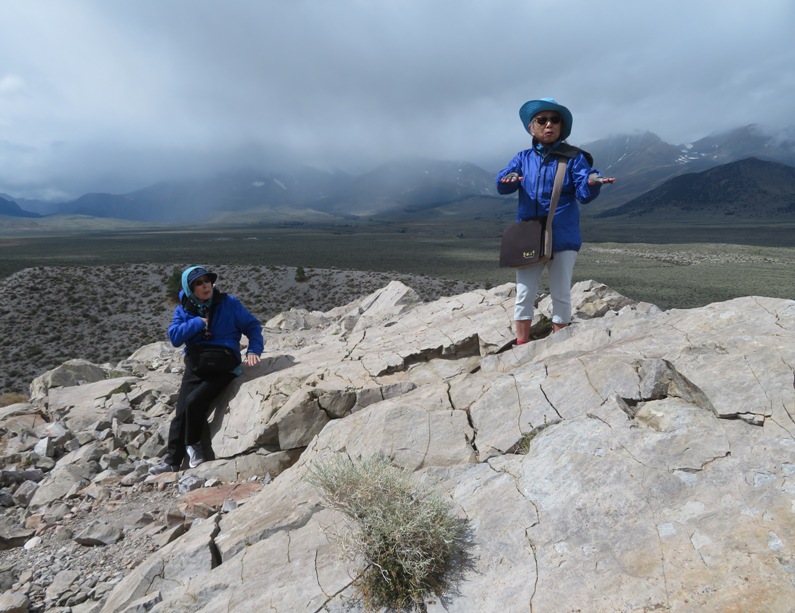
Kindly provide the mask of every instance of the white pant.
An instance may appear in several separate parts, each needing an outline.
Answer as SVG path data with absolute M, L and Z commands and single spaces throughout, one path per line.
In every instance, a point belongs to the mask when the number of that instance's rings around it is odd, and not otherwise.
M 571 320 L 571 284 L 573 270 L 578 251 L 562 251 L 554 253 L 554 258 L 547 262 L 523 268 L 516 268 L 516 283 L 515 320 L 532 320 L 534 315 L 534 305 L 543 272 L 546 267 L 549 271 L 549 283 L 553 306 L 553 323 L 562 324 L 568 324 Z

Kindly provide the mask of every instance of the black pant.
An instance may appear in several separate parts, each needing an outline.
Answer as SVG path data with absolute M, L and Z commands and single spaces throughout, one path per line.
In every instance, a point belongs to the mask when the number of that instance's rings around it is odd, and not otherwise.
M 223 373 L 202 379 L 187 367 L 181 383 L 174 416 L 170 425 L 168 440 L 168 453 L 165 460 L 168 464 L 180 466 L 185 456 L 185 448 L 187 444 L 193 445 L 200 442 L 211 402 L 236 375 L 232 373 Z

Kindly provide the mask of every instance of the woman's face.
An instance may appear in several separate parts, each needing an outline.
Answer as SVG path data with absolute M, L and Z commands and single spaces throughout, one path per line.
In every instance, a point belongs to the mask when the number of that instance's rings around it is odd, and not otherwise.
M 560 137 L 562 126 L 561 116 L 557 113 L 552 111 L 542 111 L 533 117 L 529 126 L 530 132 L 541 144 L 546 146 L 554 144 Z
M 193 281 L 191 288 L 193 293 L 197 299 L 203 302 L 209 299 L 213 292 L 213 286 L 209 276 L 205 275 Z

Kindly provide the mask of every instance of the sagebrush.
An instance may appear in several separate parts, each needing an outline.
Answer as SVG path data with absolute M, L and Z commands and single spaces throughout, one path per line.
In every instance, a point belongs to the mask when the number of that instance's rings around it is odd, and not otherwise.
M 365 565 L 356 585 L 364 605 L 371 609 L 405 610 L 419 607 L 426 596 L 443 593 L 447 586 L 452 564 L 463 552 L 465 523 L 453 515 L 451 502 L 435 493 L 428 487 L 416 483 L 408 471 L 393 466 L 379 456 L 355 461 L 343 456 L 335 456 L 331 459 L 316 464 L 310 471 L 308 478 L 319 490 L 325 503 L 345 516 L 349 523 L 331 536 L 341 545 L 341 554 L 349 560 L 363 560 Z

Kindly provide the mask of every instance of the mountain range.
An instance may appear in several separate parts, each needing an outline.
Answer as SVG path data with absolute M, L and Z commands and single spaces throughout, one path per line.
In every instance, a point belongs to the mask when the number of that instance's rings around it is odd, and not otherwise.
M 442 161 L 416 157 L 395 161 L 359 175 L 300 167 L 278 172 L 249 168 L 195 180 L 167 181 L 125 194 L 90 193 L 69 201 L 57 203 L 18 199 L 0 193 L 0 214 L 6 218 L 75 215 L 153 223 L 238 224 L 323 221 L 332 222 L 365 218 L 399 220 L 440 216 L 468 219 L 512 210 L 513 198 L 496 196 L 494 180 L 495 172 L 465 161 Z M 653 210 L 674 209 L 679 216 L 741 215 L 763 194 L 764 209 L 755 213 L 761 220 L 766 214 L 795 218 L 792 198 L 795 190 L 795 128 L 774 135 L 764 134 L 758 127 L 751 125 L 682 145 L 670 145 L 651 132 L 605 138 L 581 146 L 593 155 L 596 169 L 618 179 L 582 214 L 594 216 L 648 216 Z
M 36 218 L 41 217 L 41 214 L 22 209 L 19 204 L 10 199 L 0 196 L 0 216 L 31 218 Z
M 615 208 L 604 211 L 595 217 L 601 218 L 622 216 L 672 219 L 699 215 L 711 219 L 723 217 L 750 219 L 786 219 L 795 220 L 795 168 L 784 164 L 759 160 L 758 158 L 748 158 L 726 164 L 698 173 L 689 173 L 671 178 L 659 187 Z

